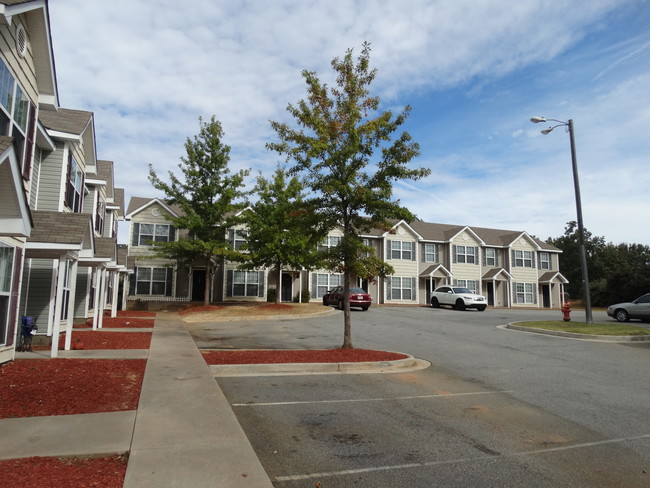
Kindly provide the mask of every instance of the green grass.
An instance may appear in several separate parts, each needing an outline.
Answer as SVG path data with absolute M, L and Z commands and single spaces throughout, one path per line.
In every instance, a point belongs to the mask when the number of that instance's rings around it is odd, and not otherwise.
M 514 325 L 525 327 L 538 328 L 547 330 L 568 332 L 591 335 L 621 336 L 650 335 L 650 329 L 621 323 L 595 324 L 589 324 L 571 321 L 567 322 L 561 321 L 532 321 L 530 322 L 518 322 Z

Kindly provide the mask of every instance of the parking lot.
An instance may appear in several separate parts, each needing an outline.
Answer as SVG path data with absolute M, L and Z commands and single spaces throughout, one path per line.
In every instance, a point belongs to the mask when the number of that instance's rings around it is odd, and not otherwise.
M 505 330 L 497 326 L 516 320 L 541 320 L 559 312 L 539 311 L 488 310 L 484 312 L 381 307 L 353 314 L 353 332 L 355 347 L 404 351 L 433 363 L 428 369 L 404 373 L 382 374 L 270 376 L 219 378 L 218 382 L 276 487 L 336 487 L 457 486 L 540 487 L 649 486 L 650 423 L 647 419 L 650 390 L 646 377 L 650 360 L 650 344 L 603 344 Z M 342 331 L 342 318 L 339 314 L 326 318 L 297 321 L 248 323 L 243 327 L 228 325 L 212 329 L 223 345 L 247 347 L 334 348 Z

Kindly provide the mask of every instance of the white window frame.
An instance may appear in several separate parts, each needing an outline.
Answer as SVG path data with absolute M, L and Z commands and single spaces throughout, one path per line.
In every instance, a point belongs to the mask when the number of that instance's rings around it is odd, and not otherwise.
M 328 250 L 337 246 L 341 243 L 343 237 L 339 236 L 327 236 L 321 243 L 318 248 L 319 251 L 328 251 Z
M 171 224 L 140 223 L 138 229 L 138 246 L 150 246 L 152 242 L 171 242 Z M 151 226 L 151 232 L 142 233 L 143 226 Z M 164 227 L 167 230 L 166 235 L 163 231 Z M 143 235 L 147 237 L 147 240 L 143 239 Z M 164 240 L 163 237 L 167 237 Z
M 316 284 L 316 290 L 312 290 L 313 293 L 315 293 L 314 298 L 321 298 L 330 290 L 337 286 L 342 286 L 343 282 L 343 274 L 335 274 L 317 273 Z
M 474 280 L 468 280 L 460 279 L 458 280 L 454 279 L 454 286 L 462 287 L 467 288 L 473 292 L 474 293 L 478 293 L 479 286 L 478 281 Z
M 485 251 L 485 262 L 487 266 L 491 266 L 494 267 L 498 266 L 498 258 L 497 249 L 495 248 L 485 248 L 484 253 Z
M 424 243 L 424 262 L 438 262 L 438 245 L 431 243 Z
M 260 278 L 260 271 L 234 270 L 233 269 L 231 295 L 233 297 L 255 297 L 259 296 Z
M 413 277 L 402 277 L 390 276 L 391 283 L 390 281 L 391 288 L 390 292 L 390 300 L 413 300 L 414 293 L 413 292 Z
M 413 260 L 414 247 L 415 243 L 410 241 L 403 241 L 391 240 L 390 243 L 391 248 L 390 251 L 390 258 L 396 260 Z
M 532 304 L 536 303 L 535 296 L 535 283 L 516 283 L 516 303 L 527 304 Z
M 476 250 L 475 246 L 456 245 L 455 249 L 456 253 L 456 263 L 472 264 L 476 264 Z
M 515 250 L 515 260 L 514 267 L 524 267 L 533 268 L 533 251 L 521 250 Z
M 551 260 L 550 253 L 546 252 L 540 252 L 539 255 L 539 268 L 541 269 L 550 270 L 551 268 Z
M 145 296 L 166 296 L 167 292 L 167 277 L 168 269 L 167 267 L 145 266 L 138 266 L 136 269 L 135 294 Z M 148 292 L 141 292 L 139 285 L 141 283 L 148 283 Z M 157 284 L 158 288 L 162 282 L 162 293 L 154 293 L 154 288 Z M 140 274 L 146 270 L 150 273 L 148 277 L 142 277 Z M 156 274 L 160 275 L 161 273 L 165 276 L 161 279 Z

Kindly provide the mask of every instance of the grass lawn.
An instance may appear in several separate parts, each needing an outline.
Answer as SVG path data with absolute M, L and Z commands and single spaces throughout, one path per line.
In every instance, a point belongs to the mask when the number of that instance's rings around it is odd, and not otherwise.
M 592 335 L 621 336 L 650 335 L 650 329 L 621 323 L 601 323 L 589 324 L 571 321 L 567 322 L 561 321 L 533 321 L 529 322 L 518 322 L 514 324 L 518 326 L 536 328 L 555 331 L 559 331 L 583 334 Z

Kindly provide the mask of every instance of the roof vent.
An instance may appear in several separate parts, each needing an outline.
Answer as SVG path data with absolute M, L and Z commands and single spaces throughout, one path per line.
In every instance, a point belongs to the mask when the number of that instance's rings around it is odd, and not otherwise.
M 23 25 L 19 24 L 16 29 L 16 43 L 17 51 L 20 57 L 25 57 L 27 52 L 28 42 L 27 34 L 25 29 Z

